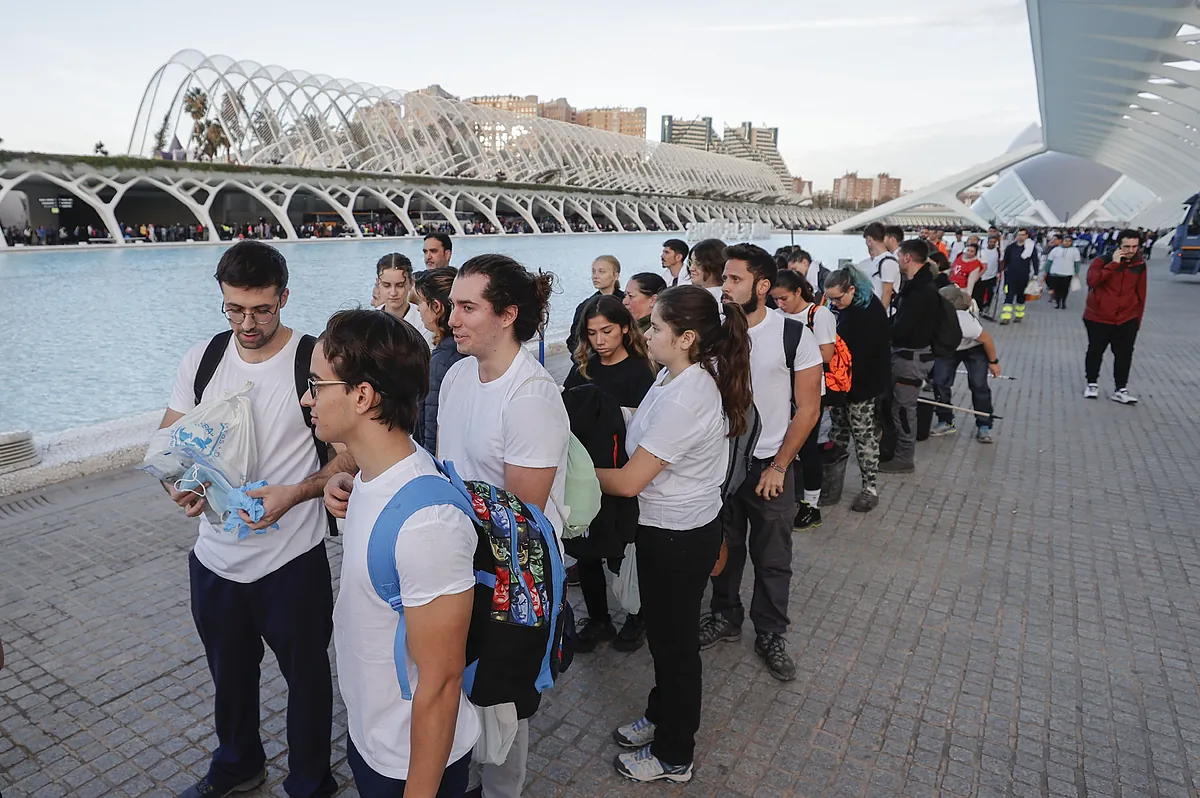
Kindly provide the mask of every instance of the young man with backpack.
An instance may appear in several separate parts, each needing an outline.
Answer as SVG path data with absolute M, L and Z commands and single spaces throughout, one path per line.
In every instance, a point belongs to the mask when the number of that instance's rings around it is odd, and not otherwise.
M 863 235 L 871 261 L 868 267 L 868 272 L 872 282 L 873 290 L 889 313 L 893 312 L 895 298 L 900 288 L 900 267 L 897 257 L 890 252 L 885 244 L 886 228 L 882 223 L 876 222 L 866 226 Z
M 312 355 L 309 391 L 305 397 L 320 440 L 343 443 L 360 466 L 346 513 L 340 586 L 334 614 L 339 687 L 347 710 L 347 756 L 360 797 L 387 798 L 403 795 L 462 795 L 466 790 L 471 752 L 480 734 L 480 718 L 462 689 L 476 584 L 474 560 L 479 539 L 471 517 L 452 503 L 417 508 L 405 520 L 393 516 L 394 497 L 418 480 L 449 483 L 430 454 L 410 437 L 429 377 L 430 351 L 415 329 L 390 315 L 349 309 L 332 316 Z M 376 592 L 376 563 L 372 558 L 377 535 L 384 535 L 386 561 L 395 575 L 403 617 Z M 406 697 L 398 677 L 396 657 L 403 656 L 411 691 Z M 397 629 L 404 623 L 404 646 L 396 648 Z
M 299 397 L 304 389 L 314 338 L 300 335 L 280 322 L 289 297 L 287 262 L 277 250 L 260 242 L 244 241 L 223 253 L 215 275 L 223 295 L 223 310 L 231 329 L 190 349 L 183 358 L 161 427 L 171 426 L 203 400 L 253 383 L 250 396 L 257 460 L 253 478 L 266 480 L 267 486 L 248 494 L 264 502 L 265 516 L 249 526 L 258 533 L 241 539 L 215 528 L 202 513 L 205 501 L 196 494 L 163 485 L 189 518 L 200 517 L 198 539 L 189 559 L 192 613 L 214 682 L 217 745 L 206 777 L 180 794 L 185 798 L 214 798 L 252 789 L 265 780 L 265 754 L 259 735 L 259 680 L 264 641 L 274 651 L 288 686 L 289 772 L 283 789 L 296 798 L 333 795 L 336 787 L 330 768 L 332 685 L 327 649 L 332 629 L 333 588 L 323 539 L 329 524 L 318 500 L 331 474 L 356 468 L 349 454 L 341 454 L 322 467 L 328 450 L 316 442 Z
M 745 613 L 739 591 L 748 549 L 754 570 L 754 592 L 750 613 L 756 632 L 755 653 L 764 660 L 773 677 L 786 682 L 795 678 L 796 666 L 786 651 L 787 611 L 792 571 L 792 529 L 796 511 L 793 462 L 820 417 L 823 362 L 815 336 L 800 322 L 768 310 L 765 303 L 778 273 L 775 261 L 766 251 L 750 243 L 727 247 L 722 301 L 738 303 L 746 313 L 751 341 L 750 360 L 751 393 L 761 422 L 761 433 L 753 448 L 752 459 L 745 480 L 727 500 L 722 515 L 728 558 L 723 572 L 712 579 L 711 613 L 701 624 L 700 645 L 703 650 L 721 641 L 739 641 Z
M 552 275 L 530 272 L 508 256 L 492 254 L 473 257 L 462 266 L 450 292 L 453 305 L 449 324 L 460 352 L 468 357 L 453 365 L 443 380 L 438 411 L 438 457 L 453 464 L 464 480 L 478 480 L 501 486 L 527 504 L 540 507 L 560 537 L 564 526 L 566 467 L 571 425 L 557 385 L 545 368 L 522 345 L 534 337 L 547 318 Z M 524 783 L 528 750 L 528 719 L 537 708 L 536 694 L 527 706 L 518 706 L 519 727 L 506 761 L 499 765 L 483 765 L 480 777 L 486 798 L 519 797 Z

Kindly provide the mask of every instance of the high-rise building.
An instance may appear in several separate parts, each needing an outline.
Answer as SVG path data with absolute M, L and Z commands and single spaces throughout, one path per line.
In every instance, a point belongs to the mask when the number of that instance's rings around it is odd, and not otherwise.
M 813 192 L 813 182 L 810 180 L 805 180 L 799 176 L 793 176 L 791 179 L 792 193 L 799 195 L 806 195 L 811 196 Z
M 536 95 L 529 95 L 522 97 L 514 95 L 491 95 L 467 98 L 466 102 L 505 111 L 521 116 L 538 117 L 538 99 Z
M 833 201 L 839 204 L 854 205 L 876 204 L 894 199 L 901 195 L 901 179 L 892 177 L 887 173 L 881 173 L 872 178 L 859 178 L 857 172 L 848 172 L 843 177 L 835 179 L 832 194 Z
M 770 127 L 754 127 L 750 122 L 745 122 L 736 128 L 726 127 L 722 144 L 722 151 L 740 158 L 757 161 L 766 164 L 778 175 L 782 187 L 786 190 L 792 184 L 790 171 L 778 150 L 778 128 Z
M 538 115 L 542 117 L 569 123 L 575 123 L 577 114 L 576 109 L 572 107 L 566 98 L 558 98 L 538 105 Z
M 721 140 L 713 131 L 712 117 L 703 117 L 693 120 L 681 120 L 669 115 L 663 115 L 661 122 L 661 141 L 701 150 L 710 151 L 717 150 Z
M 647 111 L 646 107 L 628 108 L 609 107 L 603 108 L 581 109 L 575 113 L 575 123 L 585 126 L 637 137 L 644 139 L 646 134 L 646 119 Z

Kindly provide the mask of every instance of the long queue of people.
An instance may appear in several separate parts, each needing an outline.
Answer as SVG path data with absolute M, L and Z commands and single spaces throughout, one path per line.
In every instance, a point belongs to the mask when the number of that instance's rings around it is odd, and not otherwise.
M 871 225 L 864 236 L 870 259 L 829 271 L 798 247 L 771 254 L 752 244 L 663 242 L 661 268 L 622 279 L 620 261 L 605 254 L 591 265 L 594 295 L 578 306 L 572 327 L 572 368 L 561 389 L 525 346 L 547 322 L 554 277 L 497 254 L 477 255 L 455 269 L 450 236 L 430 233 L 424 240 L 422 272 L 398 252 L 379 259 L 370 308 L 336 312 L 318 337 L 302 336 L 281 321 L 289 299 L 287 264 L 279 251 L 262 242 L 242 241 L 222 254 L 215 274 L 230 330 L 186 352 L 161 425 L 170 426 L 208 397 L 254 383 L 249 393 L 255 425 L 262 517 L 241 519 L 258 534 L 239 540 L 211 526 L 201 496 L 163 483 L 171 497 L 200 528 L 189 562 L 192 610 L 215 685 L 217 747 L 205 778 L 181 794 L 186 798 L 247 791 L 265 780 L 265 753 L 258 734 L 258 682 L 264 642 L 273 649 L 288 685 L 288 795 L 331 796 L 332 680 L 326 646 L 334 639 L 340 692 L 347 709 L 347 757 L 360 796 L 519 796 L 525 780 L 530 724 L 547 684 L 513 667 L 510 704 L 474 706 L 468 657 L 476 619 L 545 612 L 554 602 L 550 564 L 523 560 L 520 580 L 508 572 L 480 575 L 480 558 L 495 547 L 513 555 L 542 529 L 575 561 L 586 616 L 545 653 L 559 670 L 606 642 L 626 652 L 648 645 L 655 681 L 640 715 L 614 730 L 616 772 L 633 781 L 690 781 L 701 714 L 702 650 L 739 641 L 748 614 L 764 669 L 782 682 L 797 677 L 787 646 L 793 532 L 821 524 L 820 506 L 840 498 L 838 478 L 853 443 L 863 484 L 850 509 L 867 513 L 879 505 L 879 474 L 914 470 L 920 388 L 928 380 L 945 406 L 959 365 L 968 370 L 981 443 L 992 443 L 987 373 L 1000 374 L 995 343 L 974 317 L 972 294 L 998 277 L 980 268 L 955 268 L 971 245 L 942 269 L 936 240 L 906 239 L 899 228 Z M 603 493 L 586 534 L 567 536 L 567 483 L 584 468 Z M 453 484 L 459 478 L 486 488 L 467 507 L 431 499 L 414 507 L 399 501 L 407 486 Z M 608 598 L 608 578 L 636 570 L 641 606 L 617 628 Z M 335 603 L 325 551 L 329 516 L 343 519 L 340 590 Z M 391 524 L 385 558 L 395 593 L 381 594 L 375 533 Z M 504 506 L 504 542 L 482 543 L 479 519 Z M 499 653 L 536 666 L 544 652 L 520 642 Z M 748 560 L 754 576 L 748 613 L 740 591 Z M 592 462 L 581 466 L 572 451 L 578 442 Z M 939 435 L 953 431 L 953 416 L 940 418 Z

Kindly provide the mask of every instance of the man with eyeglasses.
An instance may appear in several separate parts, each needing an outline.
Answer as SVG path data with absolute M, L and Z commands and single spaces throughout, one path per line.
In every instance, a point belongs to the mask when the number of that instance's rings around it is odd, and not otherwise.
M 333 595 L 324 538 L 328 523 L 319 500 L 330 475 L 357 470 L 352 456 L 340 453 L 324 466 L 300 396 L 305 391 L 314 339 L 282 325 L 281 313 L 288 303 L 288 271 L 284 257 L 273 246 L 246 240 L 225 251 L 215 272 L 230 330 L 191 348 L 182 360 L 161 426 L 170 426 L 207 398 L 218 397 L 252 383 L 250 396 L 257 464 L 249 479 L 266 480 L 267 486 L 249 495 L 263 499 L 265 515 L 256 523 L 243 513 L 241 518 L 256 532 L 242 540 L 215 527 L 203 513 L 203 498 L 163 485 L 188 518 L 199 518 L 199 536 L 189 559 L 191 608 L 214 683 L 217 745 L 206 776 L 180 794 L 184 798 L 213 798 L 251 790 L 264 781 L 266 756 L 259 734 L 259 683 L 264 640 L 273 651 L 288 685 L 287 734 L 289 756 L 284 791 L 295 798 L 333 795 L 337 787 L 331 772 L 332 682 L 327 650 L 332 631 Z
M 1145 308 L 1147 282 L 1146 265 L 1140 251 L 1140 236 L 1136 230 L 1125 230 L 1119 234 L 1117 249 L 1109 256 L 1099 257 L 1092 261 L 1087 272 L 1088 293 L 1083 318 L 1089 341 L 1085 359 L 1086 383 L 1084 398 L 1096 399 L 1099 394 L 1098 378 L 1105 350 L 1111 348 L 1114 360 L 1113 370 L 1114 390 L 1110 396 L 1112 401 L 1127 405 L 1137 404 L 1138 399 L 1126 389 L 1134 347 Z

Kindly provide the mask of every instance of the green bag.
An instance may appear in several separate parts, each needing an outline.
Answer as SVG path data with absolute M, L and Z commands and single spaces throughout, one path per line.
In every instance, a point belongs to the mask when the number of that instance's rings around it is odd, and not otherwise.
M 560 537 L 566 539 L 583 536 L 599 511 L 602 495 L 592 459 L 585 447 L 574 434 L 571 433 L 568 447 L 567 470 L 565 482 L 565 496 L 564 529 Z

